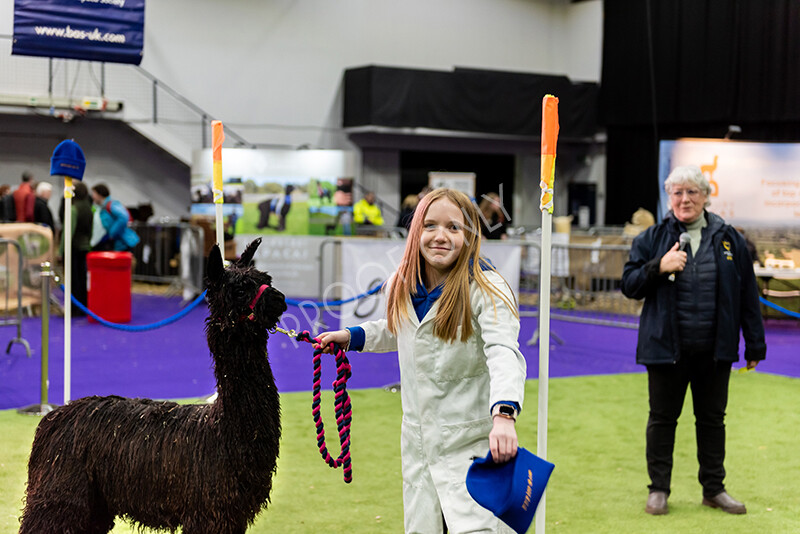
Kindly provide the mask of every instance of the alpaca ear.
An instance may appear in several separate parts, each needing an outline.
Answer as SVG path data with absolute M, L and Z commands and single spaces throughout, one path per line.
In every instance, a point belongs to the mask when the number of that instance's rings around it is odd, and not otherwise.
M 261 243 L 261 238 L 257 238 L 248 245 L 245 250 L 241 255 L 237 262 L 239 266 L 245 267 L 249 266 L 252 261 L 254 255 L 256 250 Z
M 210 283 L 216 283 L 221 279 L 224 269 L 222 258 L 218 244 L 214 244 L 209 254 L 207 266 L 207 277 Z

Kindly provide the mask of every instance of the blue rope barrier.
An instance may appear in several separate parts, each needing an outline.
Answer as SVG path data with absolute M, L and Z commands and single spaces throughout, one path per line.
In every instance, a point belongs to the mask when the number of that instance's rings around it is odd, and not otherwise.
M 73 294 L 71 300 L 78 308 L 101 324 L 105 326 L 125 331 L 134 332 L 138 332 L 156 329 L 174 322 L 182 318 L 195 308 L 198 304 L 204 300 L 207 291 L 203 291 L 197 298 L 178 313 L 161 321 L 145 325 L 128 325 L 110 322 L 98 316 L 77 300 Z M 286 304 L 301 307 L 328 306 L 336 306 L 354 301 L 377 293 L 382 288 L 383 282 L 375 287 L 366 292 L 351 298 L 332 301 L 309 302 L 286 298 L 285 300 Z M 61 290 L 64 291 L 64 286 L 60 285 Z
M 784 308 L 767 300 L 762 297 L 759 297 L 760 302 L 765 305 L 776 310 L 781 312 L 791 317 L 800 318 L 800 313 L 794 312 L 790 310 Z
M 182 318 L 192 311 L 197 305 L 205 299 L 206 291 L 203 291 L 198 297 L 177 314 L 157 322 L 145 325 L 127 325 L 110 322 L 98 316 L 87 308 L 72 295 L 72 301 L 79 309 L 105 326 L 121 330 L 133 332 L 145 331 L 159 328 L 172 323 Z M 356 296 L 346 299 L 331 301 L 327 301 L 309 302 L 286 298 L 285 300 L 286 304 L 301 307 L 328 306 L 335 306 L 347 303 L 375 294 L 382 288 L 383 284 L 380 284 L 368 291 Z M 800 314 L 784 308 L 767 300 L 762 297 L 758 297 L 761 303 L 794 318 L 800 318 Z M 64 291 L 64 285 L 59 287 Z
M 172 323 L 184 317 L 205 299 L 206 291 L 203 291 L 195 300 L 190 303 L 182 310 L 173 316 L 154 323 L 143 325 L 129 325 L 114 323 L 101 318 L 91 311 L 76 299 L 74 295 L 71 295 L 71 301 L 81 310 L 105 326 L 125 331 L 134 332 L 153 330 Z M 60 285 L 61 290 L 64 291 L 64 286 Z
M 384 282 L 366 292 L 348 299 L 328 301 L 309 302 L 286 298 L 285 300 L 286 304 L 301 307 L 333 306 L 336 306 L 354 301 L 377 293 L 383 286 Z

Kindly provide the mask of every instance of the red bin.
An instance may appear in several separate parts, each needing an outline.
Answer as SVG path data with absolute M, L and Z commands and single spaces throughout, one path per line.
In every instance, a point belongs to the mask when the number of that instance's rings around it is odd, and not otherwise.
M 103 319 L 116 323 L 126 323 L 131 321 L 131 276 L 132 254 L 128 252 L 89 252 L 87 256 L 87 271 L 88 309 Z M 91 322 L 95 320 L 90 317 Z

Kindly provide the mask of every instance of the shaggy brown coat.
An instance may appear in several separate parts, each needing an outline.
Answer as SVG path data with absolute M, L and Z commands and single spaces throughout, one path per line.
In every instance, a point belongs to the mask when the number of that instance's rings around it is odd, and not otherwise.
M 207 274 L 209 316 L 206 320 L 206 333 L 214 364 L 218 395 L 214 404 L 180 405 L 175 403 L 117 397 L 89 397 L 70 402 L 44 417 L 37 429 L 30 458 L 25 510 L 21 519 L 21 534 L 105 533 L 111 530 L 118 515 L 142 526 L 174 532 L 180 526 L 184 534 L 242 534 L 268 502 L 278 455 L 281 430 L 279 398 L 266 352 L 268 330 L 274 328 L 286 307 L 283 294 L 271 287 L 271 277 L 250 265 L 260 239 L 250 244 L 239 261 L 225 269 L 217 246 L 210 252 Z M 270 286 L 256 299 L 262 285 Z

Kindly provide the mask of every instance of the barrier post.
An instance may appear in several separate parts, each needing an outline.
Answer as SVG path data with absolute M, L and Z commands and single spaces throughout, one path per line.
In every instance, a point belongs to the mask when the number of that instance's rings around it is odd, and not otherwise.
M 50 293 L 50 279 L 53 275 L 49 261 L 41 264 L 41 280 L 42 300 L 41 323 L 41 376 L 40 403 L 19 409 L 19 413 L 34 415 L 45 415 L 54 409 L 54 406 L 48 403 L 49 379 L 49 335 Z
M 540 211 L 542 212 L 542 240 L 540 266 L 539 311 L 539 328 L 542 341 L 539 345 L 538 405 L 537 448 L 537 455 L 543 459 L 547 459 L 548 403 L 549 381 L 550 298 L 551 253 L 551 241 L 556 149 L 559 128 L 558 115 L 558 99 L 552 95 L 545 95 L 542 102 L 541 171 L 540 185 L 541 189 Z M 535 534 L 544 534 L 546 526 L 545 514 L 546 510 L 546 489 L 538 505 L 535 517 Z

